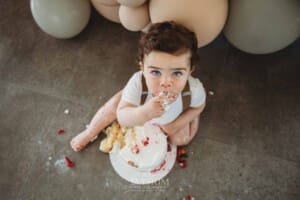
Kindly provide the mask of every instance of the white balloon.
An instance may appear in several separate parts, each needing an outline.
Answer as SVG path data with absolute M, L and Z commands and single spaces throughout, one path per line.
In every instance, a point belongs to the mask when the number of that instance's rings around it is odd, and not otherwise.
M 91 9 L 89 0 L 31 0 L 30 5 L 32 14 L 35 21 L 42 30 L 48 34 L 54 37 L 63 39 L 70 38 L 80 33 L 84 29 L 88 22 L 90 17 Z

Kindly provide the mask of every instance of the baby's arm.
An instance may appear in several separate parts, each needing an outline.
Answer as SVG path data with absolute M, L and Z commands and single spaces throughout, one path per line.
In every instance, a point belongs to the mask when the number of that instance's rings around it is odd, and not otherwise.
M 176 133 L 185 126 L 189 123 L 199 115 L 200 115 L 203 110 L 204 110 L 205 104 L 204 102 L 202 105 L 196 108 L 189 108 L 180 115 L 175 120 L 170 123 L 165 125 L 161 125 L 161 127 L 168 136 L 170 136 Z
M 164 108 L 162 104 L 161 103 L 161 98 L 160 96 L 156 96 L 147 102 L 143 105 L 140 106 L 136 106 L 123 100 L 120 101 L 117 111 L 117 119 L 121 126 L 129 127 L 143 124 L 147 121 L 151 120 L 153 118 L 161 116 L 164 112 Z

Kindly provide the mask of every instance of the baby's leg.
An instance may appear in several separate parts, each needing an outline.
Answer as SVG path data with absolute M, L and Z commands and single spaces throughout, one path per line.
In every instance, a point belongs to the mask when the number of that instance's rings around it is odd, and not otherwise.
M 116 111 L 121 98 L 122 91 L 120 91 L 116 94 L 103 105 L 97 112 L 86 129 L 73 138 L 70 143 L 71 146 L 74 151 L 79 151 L 83 149 L 87 144 L 97 138 L 98 134 L 102 131 L 101 130 L 113 122 L 117 118 L 116 115 Z
M 176 133 L 174 135 L 170 136 L 169 137 L 170 142 L 175 145 L 180 146 L 186 145 L 192 140 L 196 133 L 198 129 L 199 121 L 199 116 L 198 116 L 194 119 L 184 127 Z

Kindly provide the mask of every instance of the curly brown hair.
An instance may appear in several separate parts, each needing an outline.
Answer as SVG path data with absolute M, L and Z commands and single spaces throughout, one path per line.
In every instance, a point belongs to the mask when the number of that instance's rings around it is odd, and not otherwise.
M 175 55 L 180 55 L 189 51 L 191 52 L 190 64 L 191 68 L 195 66 L 198 59 L 197 48 L 197 39 L 195 33 L 189 30 L 185 27 L 172 21 L 156 23 L 151 26 L 146 34 L 143 34 L 139 42 L 137 61 L 139 64 L 143 62 L 144 56 L 149 54 L 150 52 L 155 50 L 164 52 L 169 53 Z

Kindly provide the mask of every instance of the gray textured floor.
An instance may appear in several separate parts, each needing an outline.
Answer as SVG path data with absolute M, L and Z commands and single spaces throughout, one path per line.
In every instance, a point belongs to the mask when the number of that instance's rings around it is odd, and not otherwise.
M 180 199 L 189 194 L 201 200 L 241 199 L 246 200 L 274 200 L 299 199 L 300 127 L 300 62 L 299 58 L 300 46 L 299 40 L 284 50 L 270 55 L 252 55 L 241 52 L 230 45 L 222 35 L 206 47 L 198 50 L 201 58 L 200 66 L 194 75 L 200 78 L 208 91 L 213 91 L 215 95 L 207 97 L 207 106 L 200 123 L 200 129 L 195 139 L 187 148 L 189 155 L 187 169 L 181 169 L 177 164 L 168 176 L 157 184 L 142 187 L 130 184 L 120 178 L 112 169 L 108 156 L 98 151 L 99 139 L 81 153 L 74 153 L 69 146 L 69 141 L 73 136 L 84 128 L 100 105 L 123 86 L 130 75 L 136 70 L 134 61 L 139 33 L 128 32 L 118 24 L 111 23 L 94 13 L 89 24 L 81 34 L 71 40 L 57 40 L 43 33 L 34 22 L 29 9 L 29 1 L 0 1 L 0 131 L 0 150 L 1 154 L 0 169 L 0 187 L 1 199 L 139 199 Z M 70 170 L 61 165 L 60 161 L 66 154 L 76 162 L 76 166 Z M 67 133 L 60 135 L 55 134 L 58 128 L 64 128 Z M 64 114 L 65 109 L 71 110 L 69 115 Z

